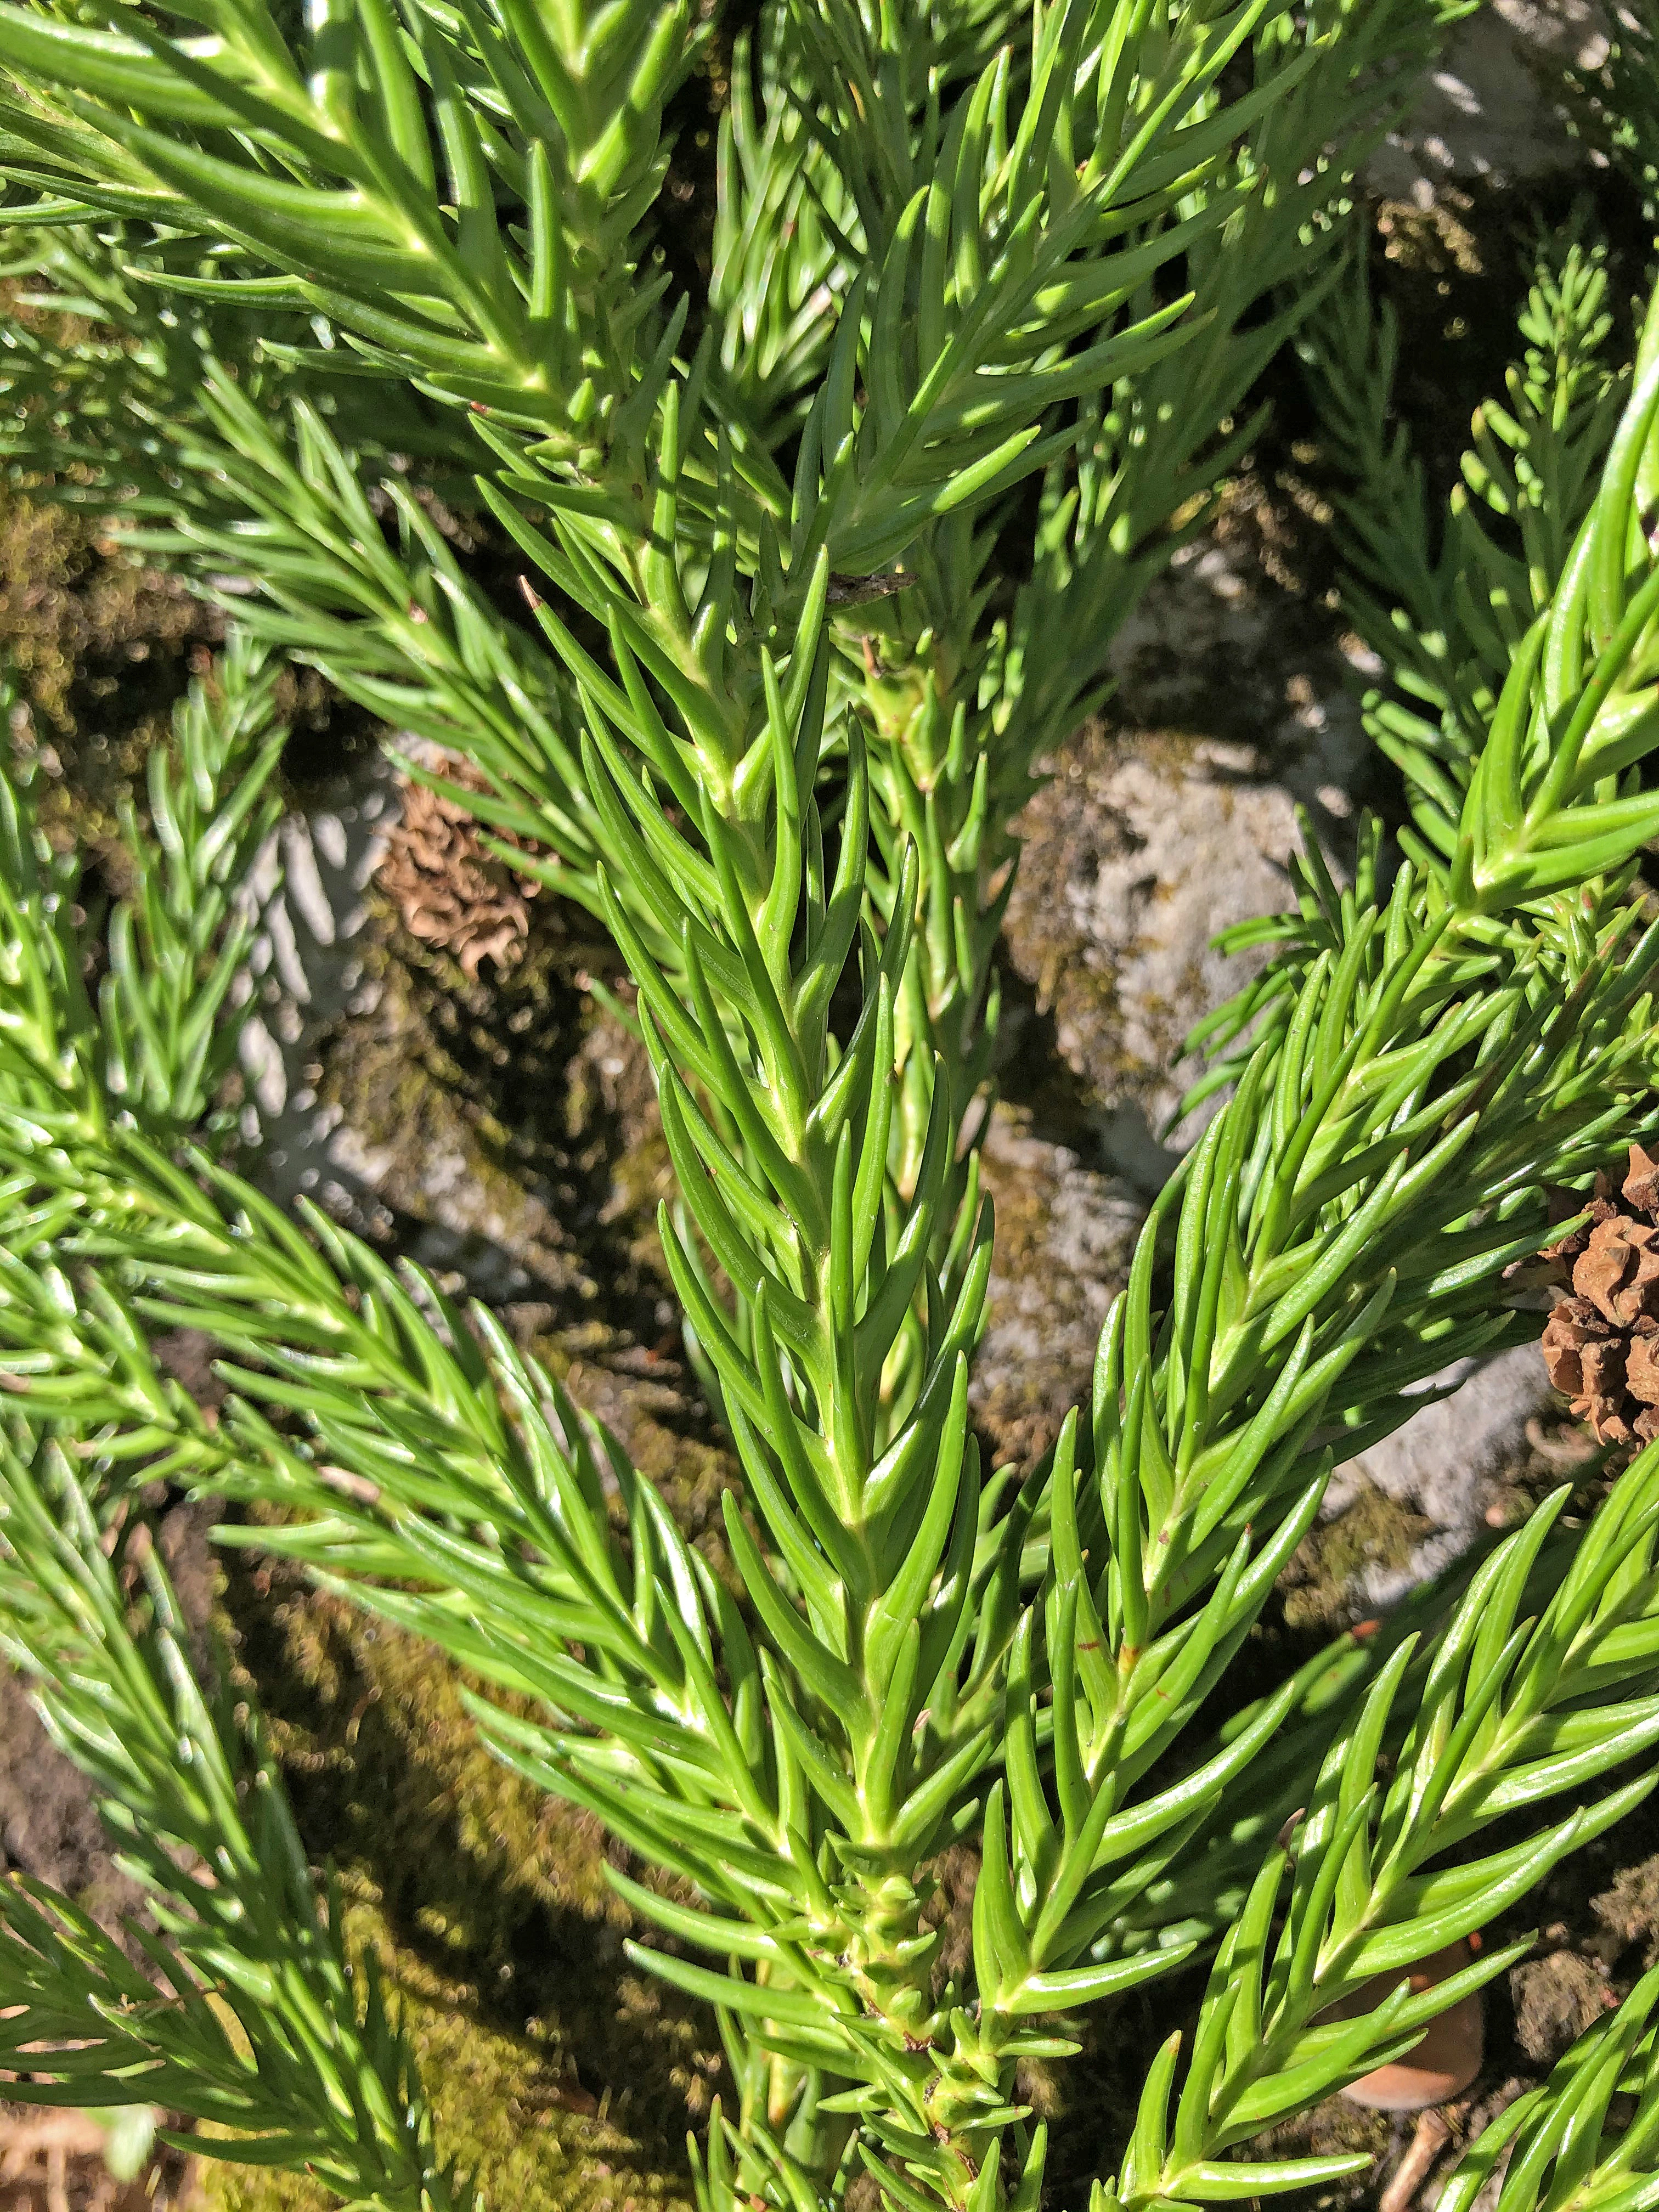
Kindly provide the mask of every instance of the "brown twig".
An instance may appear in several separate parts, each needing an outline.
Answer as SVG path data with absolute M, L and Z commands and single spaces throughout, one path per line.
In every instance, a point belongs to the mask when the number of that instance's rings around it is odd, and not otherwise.
M 1450 2126 L 1437 2109 L 1431 2107 L 1420 2112 L 1411 2143 L 1378 2200 L 1378 2212 L 1408 2212 L 1450 2135 Z

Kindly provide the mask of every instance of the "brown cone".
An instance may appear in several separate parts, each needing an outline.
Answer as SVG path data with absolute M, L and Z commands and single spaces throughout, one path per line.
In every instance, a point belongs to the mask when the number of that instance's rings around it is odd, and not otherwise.
M 1632 1145 L 1629 1171 L 1622 1187 L 1622 1194 L 1627 1204 L 1638 1212 L 1659 1217 L 1659 1165 L 1640 1145 Z
M 521 957 L 528 935 L 528 902 L 540 888 L 535 878 L 514 872 L 483 844 L 477 819 L 459 801 L 412 781 L 404 786 L 403 817 L 390 836 L 376 877 L 411 935 L 451 955 L 471 980 L 487 959 L 503 974 Z M 447 779 L 464 789 L 487 789 L 483 778 L 466 763 L 446 756 L 436 766 Z
M 1571 1288 L 1550 1313 L 1540 1345 L 1551 1384 L 1571 1400 L 1573 1414 L 1588 1421 L 1599 1443 L 1648 1442 L 1659 1433 L 1659 1164 L 1641 1146 L 1633 1146 L 1618 1200 L 1607 1177 L 1600 1176 L 1588 1208 L 1591 1223 L 1547 1248 L 1544 1256 L 1570 1275 Z

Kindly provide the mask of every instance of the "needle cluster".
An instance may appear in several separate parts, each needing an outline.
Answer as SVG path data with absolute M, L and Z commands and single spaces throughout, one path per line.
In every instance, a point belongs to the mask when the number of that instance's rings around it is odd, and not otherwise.
M 410 2056 L 307 1868 L 258 1717 L 200 1679 L 146 1520 L 155 1485 L 231 1501 L 223 1542 L 261 1544 L 469 1669 L 483 1741 L 536 1784 L 595 1814 L 635 1857 L 616 1887 L 675 1942 L 635 1959 L 717 2012 L 732 2090 L 692 2157 L 704 2211 L 834 2212 L 860 2176 L 902 2212 L 1037 2212 L 1047 2148 L 1020 2068 L 1075 2053 L 1082 2014 L 1188 1965 L 1208 1976 L 1195 2027 L 1152 2054 L 1130 2139 L 1101 2145 L 1095 2212 L 1252 2198 L 1342 2179 L 1355 2160 L 1253 2155 L 1252 2138 L 1395 2057 L 1520 1954 L 1494 1948 L 1430 1990 L 1410 1971 L 1509 1906 L 1650 1791 L 1659 1732 L 1659 1446 L 1636 1455 L 1587 1521 L 1563 1493 L 1368 1639 L 1344 1637 L 1265 1698 L 1239 1703 L 1232 1668 L 1340 1462 L 1390 1431 L 1451 1359 L 1538 1335 L 1526 1263 L 1592 1218 L 1551 1209 L 1654 1133 L 1659 944 L 1635 872 L 1659 824 L 1658 311 L 1626 373 L 1607 366 L 1607 271 L 1587 245 L 1541 268 L 1508 392 L 1478 417 L 1463 500 L 1439 533 L 1407 447 L 1382 430 L 1395 343 L 1343 266 L 1352 178 L 1459 7 L 1417 0 L 775 0 L 732 47 L 709 277 L 686 291 L 662 246 L 666 115 L 720 24 L 678 0 L 182 0 L 169 9 L 0 0 L 0 166 L 22 317 L 6 337 L 7 449 L 77 500 L 126 504 L 128 542 L 235 611 L 236 639 L 156 752 L 127 896 L 101 913 L 35 825 L 26 762 L 0 777 L 0 1634 L 127 1844 L 154 1918 L 124 1945 L 38 1886 L 0 1889 L 1 2057 L 40 2099 L 156 2104 L 213 2127 L 216 2154 L 300 2166 L 383 2212 L 465 2205 Z M 1255 981 L 1206 1027 L 1208 1127 L 1155 1205 L 1101 1339 L 1093 1392 L 1035 1470 L 988 1466 L 968 1408 L 995 1244 L 976 1155 L 997 1067 L 996 941 L 1036 764 L 1103 695 L 1110 637 L 1250 446 L 1261 368 L 1297 332 L 1326 397 L 1359 621 L 1384 664 L 1372 726 L 1406 775 L 1413 821 L 1395 850 L 1370 823 L 1346 884 L 1310 848 Z M 691 1352 L 739 1465 L 719 1575 L 619 1447 L 477 1305 L 232 1168 L 219 1107 L 279 745 L 268 665 L 290 655 L 422 746 L 403 764 L 510 870 L 602 921 L 630 971 L 676 1184 L 659 1226 Z M 1468 2154 L 1448 2201 L 1470 2204 L 1507 2151 L 1503 2212 L 1651 2203 L 1659 2136 L 1651 1979 Z M 456 501 L 518 554 L 526 618 L 506 615 L 441 525 Z M 958 1842 L 978 1851 L 969 1957 L 946 1971 L 929 1869 Z M 210 1419 L 156 1358 L 159 1332 L 207 1334 L 230 1395 Z

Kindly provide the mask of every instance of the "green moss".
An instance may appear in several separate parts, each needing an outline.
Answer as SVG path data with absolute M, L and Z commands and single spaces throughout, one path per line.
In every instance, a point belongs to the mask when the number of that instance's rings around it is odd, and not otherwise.
M 216 632 L 218 620 L 175 580 L 139 566 L 116 549 L 95 520 L 82 511 L 32 499 L 21 489 L 0 487 L 0 648 L 19 677 L 46 731 L 65 740 L 134 726 L 179 689 L 191 646 Z
M 1337 1633 L 1354 1618 L 1357 1579 L 1364 1568 L 1397 1569 L 1404 1566 L 1435 1528 L 1431 1522 L 1368 1484 L 1343 1513 L 1309 1532 L 1279 1583 L 1285 1624 L 1293 1632 L 1318 1631 L 1325 1636 Z
M 35 787 L 42 825 L 62 843 L 74 842 L 121 876 L 115 808 L 119 793 L 132 786 L 152 745 L 167 731 L 172 710 L 208 640 L 218 633 L 218 619 L 172 580 L 139 568 L 104 540 L 91 518 L 0 483 L 0 659 L 16 682 L 25 712 L 14 736 L 32 735 L 43 772 Z
M 41 823 L 59 843 L 76 843 L 117 895 L 126 888 L 128 867 L 118 836 L 118 803 L 130 793 L 144 816 L 144 761 L 169 732 L 173 708 L 193 678 L 206 673 L 225 626 L 219 611 L 196 597 L 179 577 L 143 567 L 123 550 L 92 511 L 68 507 L 0 480 L 0 659 L 18 686 L 23 711 L 12 734 L 33 742 L 42 773 L 35 787 Z M 302 786 L 313 764 L 336 769 L 342 757 L 368 742 L 366 719 L 333 696 L 315 672 L 285 667 L 278 679 L 276 701 L 292 731 L 283 763 L 285 779 Z
M 486 2199 L 535 2212 L 625 2212 L 629 2203 L 683 2206 L 689 2196 L 685 2135 L 706 2123 L 724 2064 L 712 2015 L 628 1964 L 623 1939 L 656 1942 L 605 1880 L 607 1863 L 673 1890 L 673 1885 L 632 1859 L 591 1817 L 520 1778 L 486 1752 L 463 1705 L 461 1673 L 421 1641 L 308 1587 L 295 1569 L 232 1555 L 226 1601 L 245 1666 L 269 1717 L 308 1851 L 345 1869 L 354 1945 L 375 1949 L 406 2015 L 446 2153 L 476 2168 Z M 695 1534 L 718 1528 L 717 1498 L 730 1471 L 714 1446 L 679 1440 L 642 1410 L 635 1420 L 635 1452 Z M 228 2166 L 209 2169 L 207 2197 L 227 2212 L 301 2212 L 325 2201 L 302 2182 Z M 580 1360 L 566 1360 L 572 1387 L 585 1395 Z
M 557 2028 L 536 2021 L 518 2033 L 480 2018 L 477 1987 L 444 1976 L 392 1938 L 377 1905 L 363 1898 L 348 1911 L 349 1936 L 359 1955 L 373 1950 L 381 1963 L 390 1998 L 410 2034 L 430 2098 L 442 2152 L 473 2176 L 485 2201 L 528 2212 L 624 2212 L 649 2204 L 679 2212 L 690 2202 L 687 2177 L 652 2164 L 629 2117 L 631 2094 L 594 2095 L 574 2078 Z M 336 2200 L 308 2177 L 214 2162 L 202 2177 L 204 2203 L 228 2212 L 319 2212 Z
M 520 1780 L 485 1752 L 463 1706 L 459 1672 L 418 1641 L 305 1585 L 296 1571 L 232 1558 L 225 1604 L 274 1732 L 308 1850 L 343 1868 L 353 1947 L 374 1949 L 406 2016 L 447 2153 L 477 2168 L 487 2199 L 533 2212 L 686 2202 L 685 2132 L 706 2121 L 723 2065 L 712 2017 L 627 1964 L 623 1937 L 649 1939 L 605 1881 L 605 1863 L 629 1863 L 593 1820 Z M 303 2182 L 227 2165 L 209 2169 L 207 2196 L 228 2212 L 283 2212 L 324 2201 Z

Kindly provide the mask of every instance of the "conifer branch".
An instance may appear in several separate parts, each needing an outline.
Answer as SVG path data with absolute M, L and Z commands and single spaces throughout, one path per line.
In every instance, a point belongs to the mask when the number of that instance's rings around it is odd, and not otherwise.
M 1658 1968 L 1642 1976 L 1617 2010 L 1599 2021 L 1571 2047 L 1544 2084 L 1519 2096 L 1472 2144 L 1447 2181 L 1443 2199 L 1449 2212 L 1465 2212 L 1495 2181 L 1497 2212 L 1538 2212 L 1541 2206 L 1583 2205 L 1588 2212 L 1611 2212 L 1651 2203 L 1659 2172 L 1659 2051 L 1652 2023 L 1659 1983 Z M 1634 2110 L 1618 2124 L 1609 2112 L 1616 2097 L 1635 2100 Z
M 1333 1460 L 1388 1433 L 1452 1353 L 1514 1340 L 1534 1326 L 1506 1273 L 1553 1235 L 1545 1193 L 1651 1133 L 1656 928 L 1644 928 L 1632 875 L 1659 804 L 1642 787 L 1658 740 L 1654 560 L 1646 532 L 1659 409 L 1650 340 L 1626 395 L 1595 366 L 1601 306 L 1591 264 L 1541 283 L 1504 422 L 1489 410 L 1474 487 L 1490 507 L 1547 477 L 1516 555 L 1472 523 L 1456 577 L 1377 521 L 1404 456 L 1352 424 L 1362 555 L 1426 611 L 1497 580 L 1515 624 L 1466 618 L 1441 723 L 1405 760 L 1425 797 L 1406 864 L 1387 878 L 1379 831 L 1340 892 L 1316 859 L 1265 976 L 1212 1026 L 1235 1084 L 1157 1207 L 1103 1337 L 1088 1421 L 1027 1482 L 981 1470 L 967 1380 L 984 1321 L 993 1226 L 975 1162 L 996 1022 L 991 953 L 1017 854 L 1012 823 L 1041 748 L 1097 697 L 1110 631 L 1254 434 L 1240 412 L 1264 361 L 1314 305 L 1368 137 L 1455 12 L 1437 0 L 782 6 L 739 58 L 722 140 L 721 269 L 694 322 L 649 270 L 665 103 L 699 35 L 682 0 L 562 1 L 538 15 L 514 1 L 330 8 L 290 32 L 259 0 L 198 0 L 176 37 L 125 12 L 93 29 L 39 6 L 0 7 L 9 89 L 0 155 L 40 226 L 69 222 L 88 291 L 140 329 L 70 381 L 126 410 L 83 453 L 139 452 L 145 506 L 137 543 L 214 574 L 261 572 L 250 629 L 316 661 L 355 696 L 471 756 L 499 830 L 538 838 L 549 880 L 606 921 L 637 989 L 679 1194 L 660 1221 L 695 1354 L 736 1448 L 742 1484 L 725 1502 L 736 1593 L 707 1565 L 612 1441 L 477 1306 L 465 1311 L 309 1209 L 296 1222 L 190 1139 L 222 1063 L 204 1044 L 246 943 L 229 890 L 252 849 L 275 738 L 204 699 L 152 787 L 162 854 L 132 838 L 136 895 L 109 927 L 123 951 L 97 1013 L 80 983 L 87 934 L 9 782 L 3 861 L 15 950 L 0 967 L 0 1370 L 41 1453 L 13 1455 L 17 1588 L 1 1617 L 33 1657 L 65 1741 L 95 1772 L 111 1757 L 51 1643 L 64 1589 L 100 1589 L 100 1493 L 33 1469 L 142 1470 L 280 1512 L 257 1536 L 356 1601 L 430 1638 L 495 1691 L 477 1702 L 488 1741 L 538 1783 L 688 1879 L 708 1910 L 617 1877 L 630 1905 L 714 1960 L 640 1959 L 719 2009 L 738 2109 L 709 2136 L 697 2186 L 707 2209 L 832 2207 L 870 2169 L 903 2212 L 1036 2212 L 1046 2159 L 1017 2068 L 1073 2049 L 1067 2017 L 1200 1951 L 1212 1988 L 1183 2081 L 1174 2042 L 1152 2068 L 1112 2207 L 1258 2196 L 1337 2176 L 1329 2162 L 1232 2163 L 1249 2136 L 1396 2053 L 1503 1960 L 1332 2023 L 1320 2014 L 1523 1893 L 1649 1785 L 1644 1775 L 1586 1808 L 1578 1795 L 1659 1735 L 1655 1453 L 1644 1455 L 1586 1533 L 1553 1536 L 1545 1510 L 1370 1651 L 1349 1644 L 1236 1716 L 1194 1753 L 1188 1735 L 1317 1510 Z M 340 2185 L 378 2202 L 448 2188 L 417 2092 L 371 2009 L 330 1984 L 326 2027 L 259 2124 L 320 2145 Z M 525 561 L 543 644 L 516 635 L 441 536 L 391 445 L 477 474 L 477 497 Z M 926 1863 L 945 1843 L 976 1841 L 972 1958 L 955 1982 L 938 1973 Z M 208 1334 L 234 1395 L 212 1425 L 158 1368 L 148 1337 L 167 1326 Z M 359 2084 L 356 2169 L 312 2108 L 319 2050 Z M 76 1942 L 56 1907 L 14 1922 L 44 2004 Z M 1015 523 L 1007 494 L 1038 479 L 1036 562 L 986 621 Z M 23 347 L 15 388 L 52 416 L 54 340 Z M 216 361 L 198 395 L 174 407 L 182 319 Z M 1503 1812 L 1535 1823 L 1522 1844 L 1442 1865 Z M 1350 361 L 1379 389 L 1388 343 L 1343 325 Z M 1289 1851 L 1265 1850 L 1265 1808 L 1310 1808 Z
M 78 905 L 80 856 L 57 854 L 36 831 L 22 787 L 0 775 L 0 927 L 8 947 L 5 1006 L 0 1013 L 0 1097 L 42 1086 L 70 1096 L 93 1127 L 124 1113 L 164 1140 L 194 1131 L 217 1109 L 220 1083 L 234 1064 L 245 1009 L 234 994 L 258 920 L 245 881 L 280 809 L 270 786 L 286 732 L 275 725 L 275 675 L 262 648 L 246 637 L 234 637 L 208 683 L 198 679 L 173 716 L 173 743 L 151 753 L 148 775 L 149 823 L 142 827 L 130 799 L 122 808 L 121 840 L 140 895 L 115 902 L 107 918 L 107 968 L 94 1008 L 83 983 L 89 948 L 101 920 Z
M 467 2184 L 439 2163 L 412 2055 L 387 2015 L 372 1960 L 349 1964 L 331 1887 L 321 1911 L 279 1777 L 255 1717 L 239 1713 L 228 1686 L 204 1692 L 187 1655 L 191 1639 L 148 1521 L 121 1495 L 100 1499 L 59 1444 L 43 1444 L 14 1424 L 0 1439 L 0 1612 L 6 1656 L 33 1678 L 49 1735 L 93 1780 L 125 1869 L 143 1884 L 151 1924 L 129 1922 L 124 1943 L 48 1887 L 14 1873 L 0 1889 L 0 1968 L 9 1999 L 0 2047 L 14 2100 L 107 2107 L 140 2102 L 215 2124 L 217 2156 L 309 2170 L 348 2202 L 397 2212 L 448 2212 L 471 2201 Z
M 1395 696 L 1374 691 L 1366 697 L 1367 731 L 1407 776 L 1419 831 L 1443 854 L 1472 765 L 1485 741 L 1505 678 L 1528 627 L 1550 603 L 1591 503 L 1629 386 L 1629 375 L 1600 357 L 1611 330 L 1605 252 L 1571 236 L 1540 240 L 1531 289 L 1519 325 L 1527 351 L 1505 375 L 1505 390 L 1477 409 L 1461 477 L 1436 531 L 1431 530 L 1422 475 L 1403 428 L 1389 434 L 1399 336 L 1392 309 L 1373 310 L 1363 261 L 1356 253 L 1345 284 L 1310 325 L 1301 350 L 1339 465 L 1353 482 L 1341 506 L 1341 541 L 1350 572 L 1344 603 L 1360 635 L 1382 661 Z

